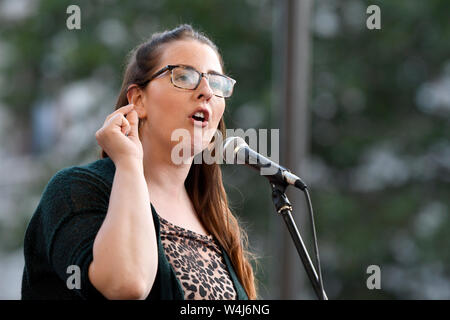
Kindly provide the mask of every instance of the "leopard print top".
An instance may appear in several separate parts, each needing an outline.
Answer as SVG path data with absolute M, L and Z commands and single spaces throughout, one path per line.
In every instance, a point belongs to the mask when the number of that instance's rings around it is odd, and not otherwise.
M 184 290 L 184 295 L 186 300 L 236 300 L 236 292 L 225 264 L 223 260 L 222 253 L 217 243 L 212 235 L 202 235 L 175 225 L 161 217 L 159 217 L 161 225 L 160 233 L 161 239 L 165 254 Z

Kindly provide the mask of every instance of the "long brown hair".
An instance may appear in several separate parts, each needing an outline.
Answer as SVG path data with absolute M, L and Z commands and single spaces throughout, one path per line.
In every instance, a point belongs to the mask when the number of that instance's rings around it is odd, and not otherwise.
M 193 163 L 185 181 L 185 187 L 202 224 L 219 242 L 229 256 L 239 279 L 250 299 L 257 299 L 255 279 L 250 259 L 252 255 L 248 250 L 248 241 L 246 233 L 240 226 L 238 221 L 229 208 L 226 191 L 223 185 L 221 168 L 217 163 L 208 164 L 203 163 L 199 164 Z M 208 45 L 216 52 L 223 69 L 224 65 L 223 60 L 216 45 L 202 33 L 196 31 L 189 25 L 183 24 L 172 30 L 153 34 L 151 38 L 131 51 L 119 96 L 116 103 L 116 110 L 128 104 L 127 93 L 128 88 L 132 83 L 144 88 L 146 80 L 154 73 L 165 44 L 179 40 L 195 40 Z M 226 130 L 223 116 L 219 123 L 218 128 L 224 138 Z M 101 150 L 101 158 L 108 157 L 104 150 Z M 142 123 L 140 119 L 139 128 Z

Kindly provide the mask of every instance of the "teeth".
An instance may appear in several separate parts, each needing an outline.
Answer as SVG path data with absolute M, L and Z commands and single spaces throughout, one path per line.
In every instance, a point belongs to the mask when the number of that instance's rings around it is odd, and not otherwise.
M 196 112 L 194 115 L 194 116 L 203 118 L 204 120 L 205 117 L 203 112 Z

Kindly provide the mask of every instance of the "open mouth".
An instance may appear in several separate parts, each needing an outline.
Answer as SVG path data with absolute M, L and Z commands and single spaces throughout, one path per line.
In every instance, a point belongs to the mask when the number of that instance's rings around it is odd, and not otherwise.
M 203 107 L 199 107 L 188 117 L 190 118 L 193 125 L 195 126 L 204 128 L 208 126 L 208 122 L 210 115 L 210 113 L 208 109 Z
M 207 116 L 203 113 L 205 112 L 200 111 L 198 112 L 196 112 L 192 117 L 194 120 L 203 122 L 207 121 Z

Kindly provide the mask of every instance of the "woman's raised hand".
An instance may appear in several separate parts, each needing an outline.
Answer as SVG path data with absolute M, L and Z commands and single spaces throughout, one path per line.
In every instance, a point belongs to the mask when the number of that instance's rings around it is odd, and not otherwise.
M 139 138 L 138 129 L 138 115 L 134 108 L 134 104 L 129 104 L 118 109 L 109 115 L 107 117 L 103 125 L 96 133 L 96 139 L 98 143 L 116 165 L 123 162 L 137 161 L 142 164 L 143 156 L 143 149 Z

